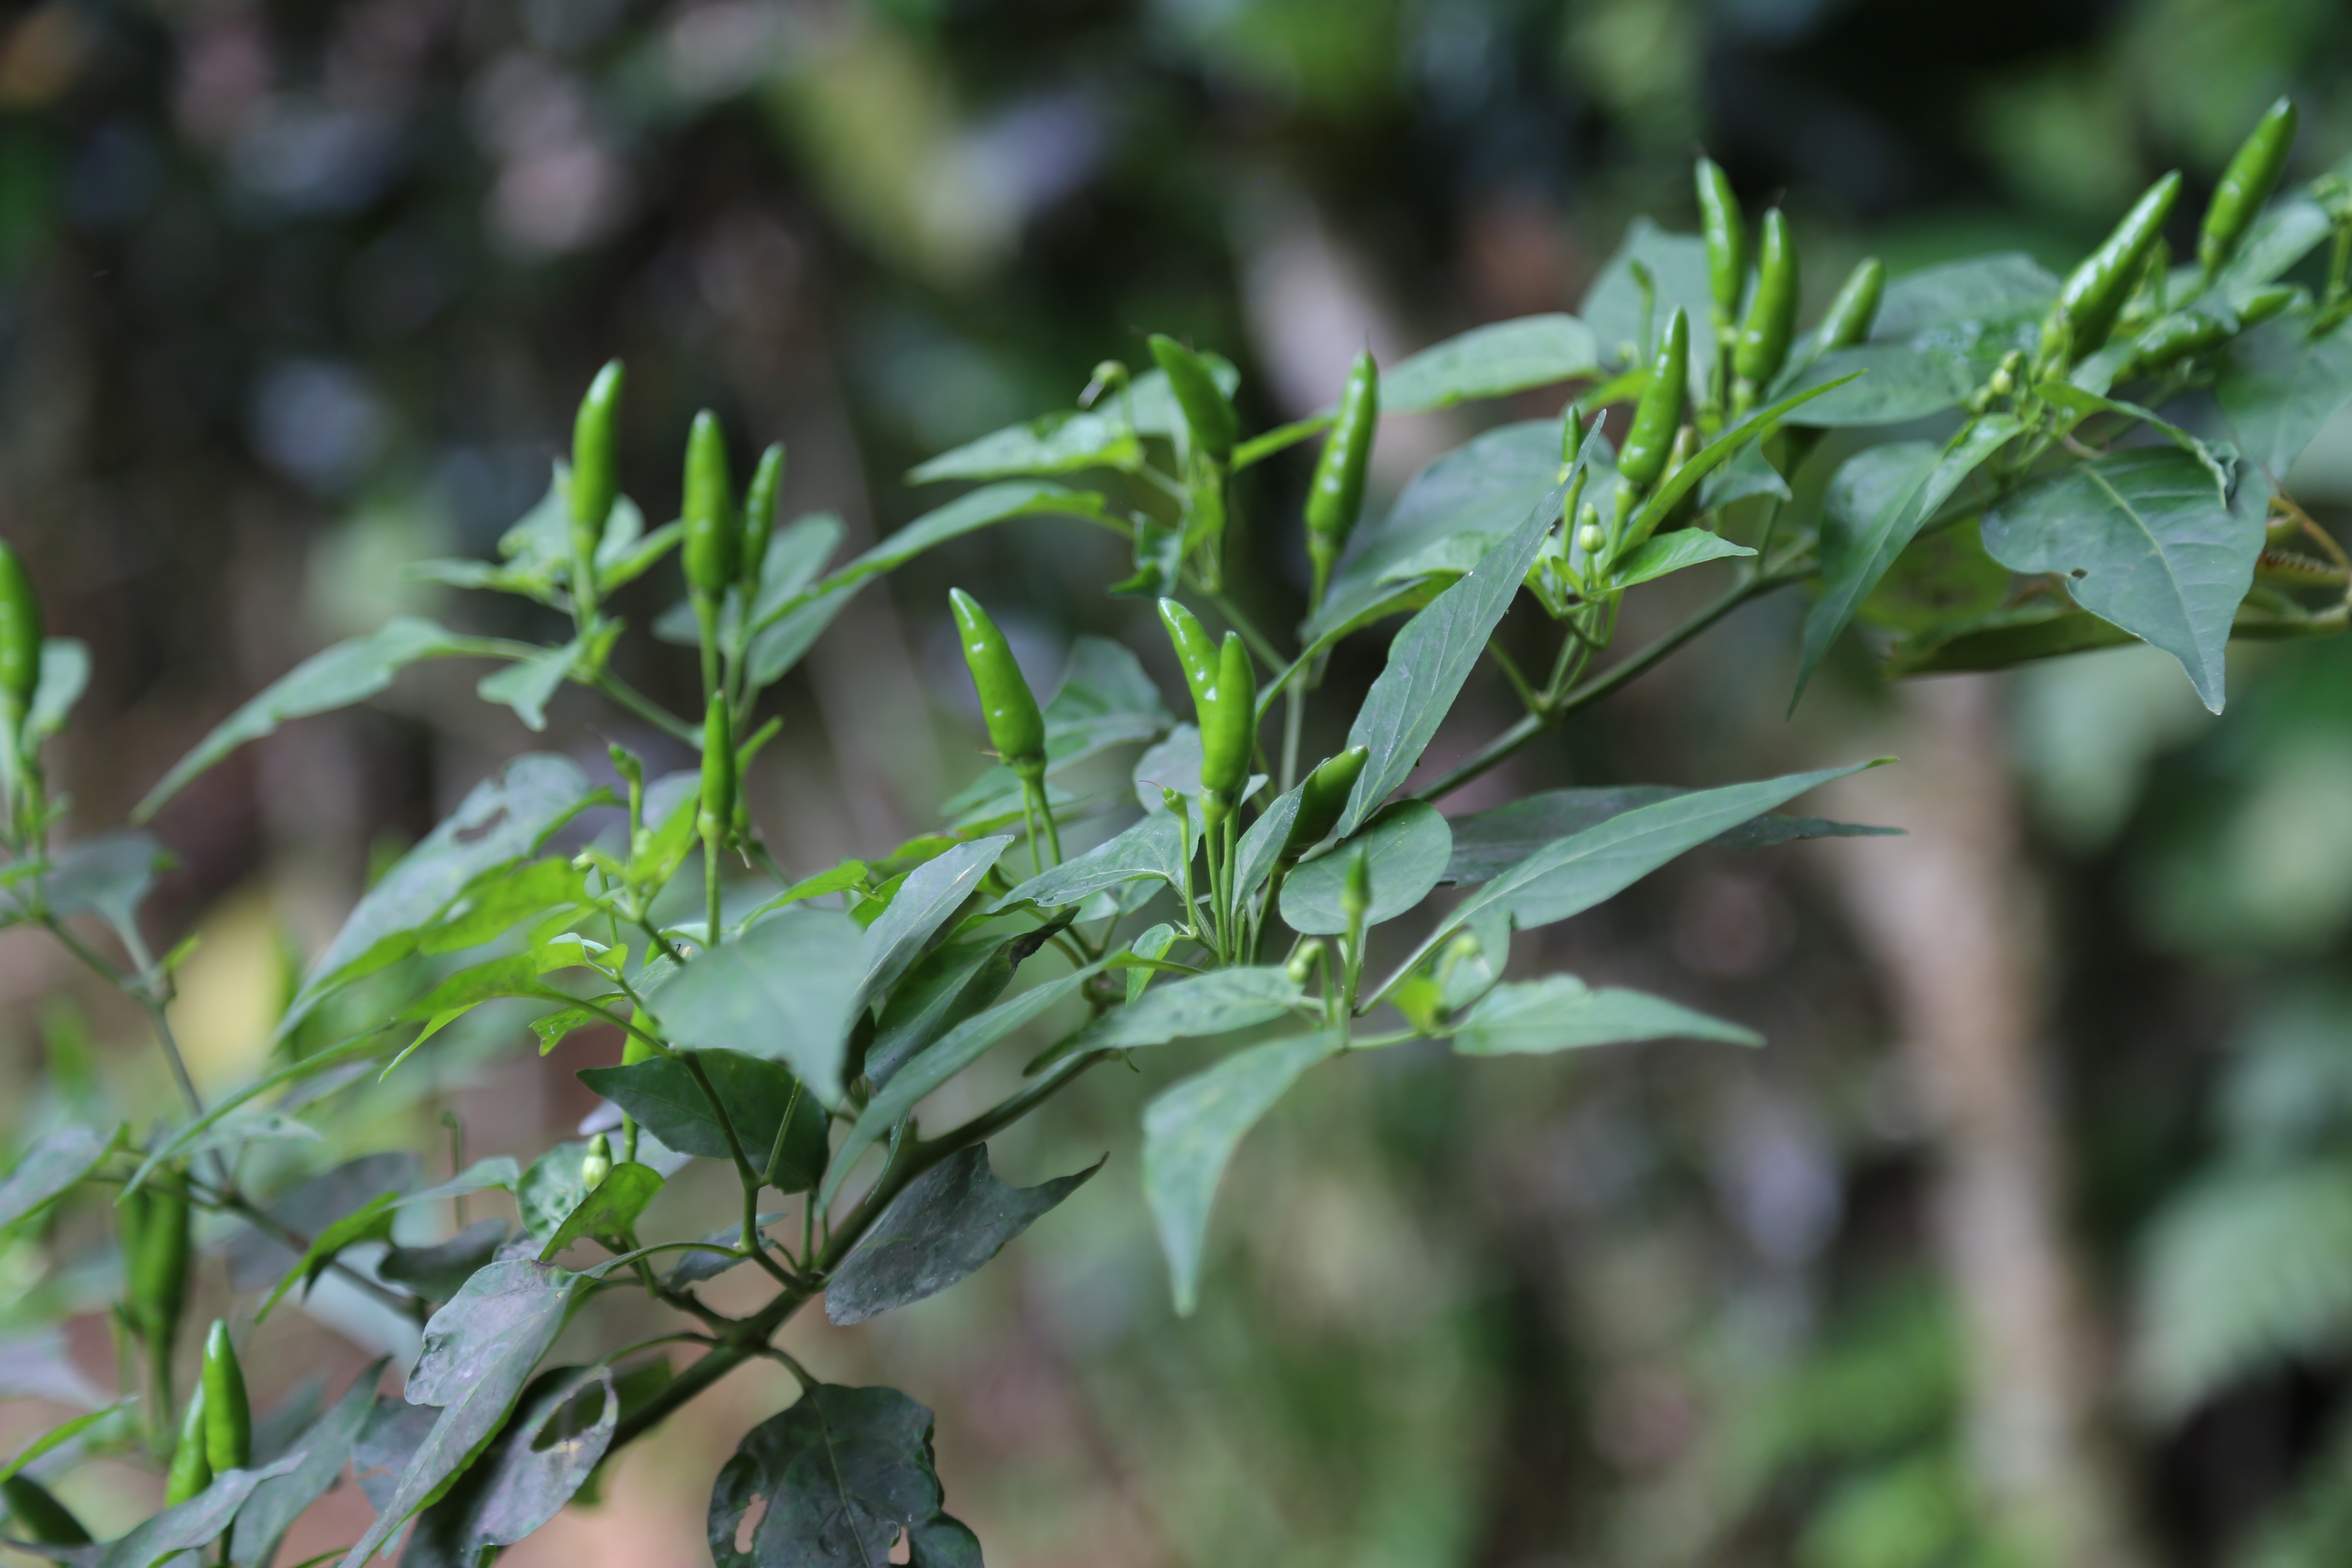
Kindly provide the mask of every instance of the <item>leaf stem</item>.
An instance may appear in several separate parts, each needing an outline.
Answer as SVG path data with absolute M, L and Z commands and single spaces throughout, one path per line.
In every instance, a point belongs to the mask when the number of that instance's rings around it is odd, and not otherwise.
M 608 669 L 596 670 L 593 684 L 595 689 L 620 705 L 699 752 L 702 738 L 699 729 L 686 722 L 638 691 Z

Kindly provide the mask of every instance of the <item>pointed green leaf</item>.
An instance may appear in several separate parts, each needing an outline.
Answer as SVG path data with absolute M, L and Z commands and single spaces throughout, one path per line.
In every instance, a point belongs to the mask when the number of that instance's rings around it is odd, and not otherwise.
M 835 1325 L 849 1325 L 943 1291 L 974 1272 L 1005 1246 L 1100 1170 L 1102 1162 L 1075 1173 L 1026 1188 L 1011 1188 L 992 1173 L 984 1143 L 958 1151 L 916 1178 L 889 1205 L 825 1285 L 825 1311 Z
M 1098 466 L 1133 471 L 1142 461 L 1142 444 L 1118 412 L 1118 397 L 1112 396 L 1095 410 L 1056 412 L 991 433 L 927 461 L 908 472 L 907 482 L 919 484 L 949 479 L 990 479 L 1028 475 L 1058 474 Z
M 1087 1026 L 1070 1043 L 1070 1052 L 1154 1047 L 1187 1038 L 1206 1037 L 1255 1026 L 1282 1016 L 1301 1002 L 1302 987 L 1279 966 L 1231 968 L 1168 982 L 1149 989 L 1136 1003 L 1112 1010 Z
M 2285 480 L 2295 460 L 2330 418 L 2352 398 L 2352 322 L 2339 323 L 2316 340 L 2309 336 L 2310 319 L 2299 313 L 2278 317 L 2231 340 L 2222 350 L 2213 389 L 2234 437 L 2249 460 L 2277 482 Z
M 1550 312 L 1477 327 L 1406 357 L 1383 372 L 1380 394 L 1383 413 L 1407 413 L 1446 407 L 1465 401 L 1495 397 L 1590 375 L 1600 368 L 1599 346 L 1592 331 L 1574 316 Z
M 298 1468 L 303 1458 L 297 1452 L 259 1468 L 230 1470 L 215 1476 L 210 1485 L 194 1498 L 157 1513 L 107 1545 L 96 1559 L 98 1568 L 150 1568 L 179 1553 L 209 1544 L 228 1529 L 236 1515 L 261 1483 Z
M 1572 786 L 1541 793 L 1450 821 L 1454 848 L 1443 880 L 1453 883 L 1482 882 L 1509 869 L 1554 841 L 1585 830 L 1633 809 L 1696 793 L 1675 785 Z M 1816 837 L 1900 835 L 1899 829 L 1863 826 L 1814 817 L 1794 817 L 1768 813 L 1717 834 L 1706 842 L 1720 847 L 1758 848 Z
M 403 1568 L 476 1568 L 484 1551 L 520 1541 L 547 1524 L 587 1481 L 608 1448 L 619 1418 L 620 1404 L 610 1365 L 550 1371 L 534 1381 L 503 1431 L 447 1492 L 422 1511 L 401 1555 Z
M 696 955 L 658 994 L 659 1014 L 675 1045 L 736 1049 L 785 1062 L 827 1106 L 840 1103 L 841 1070 L 848 1030 L 860 999 L 869 952 L 866 933 L 845 914 L 803 906 L 784 910 L 746 932 L 741 939 Z
M 874 1568 L 898 1560 L 914 1568 L 981 1568 L 981 1548 L 970 1531 L 945 1512 L 932 1446 L 931 1412 L 891 1388 L 817 1384 L 790 1407 L 751 1430 L 719 1473 L 709 1501 L 707 1533 L 715 1568 Z M 761 1504 L 748 1552 L 736 1544 L 756 1506 Z M 903 1536 L 907 1556 L 896 1558 Z
M 288 1455 L 299 1460 L 292 1468 L 259 1482 L 238 1511 L 230 1539 L 230 1559 L 239 1568 L 268 1568 L 294 1521 L 340 1478 L 348 1462 L 362 1426 L 373 1407 L 376 1384 L 388 1361 L 377 1361 L 361 1372 L 341 1399 L 310 1425 Z
M 1571 975 L 1554 975 L 1531 983 L 1501 984 L 1486 994 L 1454 1032 L 1454 1047 L 1458 1054 L 1478 1056 L 1545 1053 L 1585 1047 L 1665 1038 L 1695 1038 L 1760 1046 L 1764 1039 L 1754 1032 L 1638 991 L 1616 988 L 1591 989 Z
M 1615 563 L 1611 573 L 1612 585 L 1622 590 L 1691 566 L 1716 560 L 1756 555 L 1754 549 L 1735 544 L 1717 534 L 1699 528 L 1686 528 L 1649 539 Z
M 827 1144 L 825 1111 L 786 1068 L 778 1063 L 730 1050 L 709 1049 L 695 1054 L 713 1084 L 748 1159 L 769 1185 L 786 1193 L 808 1190 L 822 1175 Z M 577 1076 L 593 1090 L 619 1106 L 671 1149 L 701 1158 L 725 1161 L 732 1158 L 725 1133 L 709 1101 L 684 1062 L 674 1058 L 656 1058 L 634 1064 L 582 1070 Z
M 1349 865 L 1360 849 L 1370 856 L 1371 902 L 1366 923 L 1378 925 L 1416 908 L 1444 876 L 1452 852 L 1452 833 L 1444 817 L 1425 802 L 1406 800 L 1383 807 L 1364 826 L 1317 858 L 1301 863 L 1283 885 L 1279 908 L 1284 922 L 1301 934 L 1340 934 L 1349 929 L 1343 900 Z
M 662 1176 L 649 1166 L 634 1163 L 615 1163 L 601 1182 L 585 1194 L 541 1248 L 540 1261 L 550 1262 L 575 1242 L 584 1239 L 621 1238 L 628 1235 L 639 1215 L 665 1184 Z
M 1181 826 L 1173 815 L 1163 811 L 1148 816 L 1108 841 L 1017 886 L 990 907 L 1003 910 L 1025 903 L 1047 909 L 1073 906 L 1099 891 L 1141 879 L 1156 879 L 1173 888 L 1182 886 L 1184 837 Z

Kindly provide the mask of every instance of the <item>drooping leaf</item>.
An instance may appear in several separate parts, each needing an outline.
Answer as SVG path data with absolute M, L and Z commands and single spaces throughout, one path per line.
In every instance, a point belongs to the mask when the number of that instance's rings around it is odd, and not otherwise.
M 1615 563 L 1611 574 L 1614 587 L 1626 588 L 1692 566 L 1716 560 L 1755 555 L 1755 550 L 1736 544 L 1701 528 L 1688 528 L 1648 539 Z
M 537 1364 L 564 1324 L 580 1276 L 529 1259 L 492 1263 L 477 1273 L 425 1326 L 422 1353 L 406 1384 L 409 1404 L 439 1406 L 440 1413 L 390 1490 L 374 1521 L 342 1559 L 342 1568 L 361 1568 L 415 1513 L 443 1493 L 446 1483 L 473 1460 L 504 1424 Z
M 426 1247 L 392 1247 L 375 1268 L 379 1277 L 434 1301 L 445 1301 L 452 1298 L 477 1271 L 492 1261 L 498 1249 L 508 1241 L 509 1227 L 503 1219 L 490 1218 L 473 1222 L 446 1241 Z
M 970 1531 L 945 1512 L 932 1447 L 933 1415 L 895 1389 L 818 1384 L 785 1411 L 752 1428 L 719 1474 L 708 1513 L 708 1541 L 717 1568 L 876 1568 L 893 1560 L 903 1533 L 908 1568 L 981 1568 L 981 1548 Z M 740 1534 L 759 1503 L 763 1503 L 747 1551 L 737 1546 Z
M 228 1528 L 236 1515 L 260 1484 L 298 1468 L 304 1456 L 297 1452 L 259 1468 L 230 1470 L 215 1476 L 209 1487 L 194 1498 L 157 1513 L 108 1544 L 97 1558 L 98 1568 L 150 1568 L 185 1551 L 208 1544 Z
M 360 1431 L 373 1407 L 376 1385 L 388 1362 L 379 1360 L 361 1371 L 342 1398 L 311 1423 L 289 1452 L 299 1458 L 293 1468 L 259 1483 L 238 1511 L 230 1538 L 230 1556 L 236 1568 L 268 1568 L 293 1523 L 339 1479 L 350 1458 Z
M 1926 443 L 1900 443 L 1866 449 L 1841 468 L 1824 501 L 1822 526 L 1822 593 L 1807 615 L 1795 701 L 1829 648 L 1920 529 L 1975 468 L 2024 428 L 2021 422 L 2008 415 L 1986 415 L 1971 421 L 1938 452 Z
M 1391 643 L 1387 664 L 1369 691 L 1348 734 L 1348 745 L 1366 745 L 1371 754 L 1351 794 L 1338 830 L 1343 836 L 1354 831 L 1411 773 L 1480 658 L 1490 635 L 1507 611 L 1560 506 L 1556 490 L 1537 505 L 1514 533 L 1495 547 L 1470 574 L 1444 593 L 1401 630 Z
M 994 1046 L 1071 995 L 1105 966 L 1100 961 L 1014 995 L 961 1023 L 898 1068 L 869 1100 L 835 1152 L 817 1200 L 820 1209 L 829 1208 L 860 1156 L 934 1090 L 968 1067 Z
M 1013 840 L 1008 836 L 996 836 L 958 845 L 911 870 L 888 907 L 866 931 L 866 957 L 861 998 L 869 999 L 885 994 L 917 957 L 934 933 L 976 892 L 982 879 Z
M 694 956 L 660 993 L 659 1012 L 675 1045 L 737 1049 L 782 1061 L 828 1106 L 840 1102 L 841 1068 L 849 1026 L 859 1002 L 867 962 L 866 934 L 845 914 L 801 906 L 784 910 L 746 932 L 741 939 Z
M 1574 316 L 1550 312 L 1477 327 L 1406 357 L 1383 373 L 1380 393 L 1383 412 L 1403 413 L 1442 408 L 1468 400 L 1490 398 L 1590 375 L 1600 368 L 1599 346 L 1592 330 Z
M 2336 412 L 2352 400 L 2352 325 L 2339 323 L 2316 339 L 2309 337 L 2309 318 L 2289 313 L 2231 338 L 2221 351 L 2213 389 L 2234 438 L 2249 460 L 2274 480 L 2284 481 L 2295 460 Z
M 1189 1315 L 1194 1307 L 1209 1215 L 1216 1188 L 1242 1137 L 1309 1068 L 1337 1053 L 1339 1041 L 1328 1033 L 1274 1041 L 1245 1049 L 1160 1093 L 1147 1108 L 1144 1116 L 1143 1183 L 1171 1271 L 1175 1308 L 1180 1315 Z
M 1071 1042 L 1072 1051 L 1152 1047 L 1187 1038 L 1206 1037 L 1261 1025 L 1284 1016 L 1299 1003 L 1303 988 L 1279 966 L 1230 968 L 1168 982 L 1149 989 L 1135 1004 L 1112 1010 L 1087 1026 Z
M 822 1174 L 827 1143 L 825 1111 L 783 1065 L 729 1049 L 707 1049 L 696 1054 L 719 1097 L 747 1158 L 767 1184 L 786 1193 L 808 1190 Z M 684 1062 L 674 1058 L 655 1058 L 635 1064 L 582 1070 L 577 1076 L 593 1090 L 614 1102 L 672 1149 L 701 1158 L 727 1161 L 732 1156 L 718 1115 Z
M 26 1150 L 5 1181 L 0 1181 L 0 1233 L 38 1213 L 96 1168 L 127 1139 L 128 1125 L 120 1125 L 105 1137 L 93 1128 L 71 1124 L 53 1131 Z
M 1182 886 L 1185 842 L 1181 825 L 1171 814 L 1163 811 L 1149 815 L 1108 841 L 1019 885 L 991 906 L 1003 910 L 1026 902 L 1048 909 L 1076 905 L 1099 891 L 1148 877 L 1179 889 Z
M 2007 668 L 2022 662 L 2126 645 L 2134 640 L 2129 633 L 2102 618 L 2056 597 L 2042 597 L 1927 629 L 1891 647 L 1881 671 L 1890 679 L 1919 674 Z
M 2244 596 L 2263 542 L 2260 509 L 2232 508 L 2217 490 L 2213 477 L 2193 455 L 2169 447 L 2126 449 L 2062 468 L 2027 484 L 1986 512 L 1980 529 L 1987 552 L 2014 572 L 2062 574 L 2075 603 L 2177 658 L 2209 709 L 2219 712 L 2224 700 L 2224 649 L 2238 605 Z M 2258 479 L 2240 481 L 2240 490 L 2265 499 L 2267 491 Z
M 1443 880 L 1453 883 L 1483 882 L 1512 868 L 1551 843 L 1583 831 L 1631 810 L 1695 793 L 1678 786 L 1642 785 L 1570 787 L 1543 792 L 1487 810 L 1451 819 L 1452 852 Z M 1715 847 L 1753 848 L 1818 837 L 1899 835 L 1902 830 L 1858 825 L 1814 817 L 1794 817 L 1768 813 L 1720 832 L 1705 842 Z
M 925 462 L 907 473 L 908 483 L 919 484 L 949 479 L 992 479 L 1028 475 L 1057 474 L 1100 467 L 1131 471 L 1142 462 L 1142 443 L 1118 411 L 1116 395 L 1094 410 L 1055 412 L 991 433 Z
M 1665 1038 L 1696 1038 L 1760 1046 L 1763 1038 L 1754 1032 L 1638 991 L 1618 988 L 1591 989 L 1571 975 L 1555 974 L 1532 983 L 1498 984 L 1472 1008 L 1467 1017 L 1454 1032 L 1454 1048 L 1459 1054 L 1477 1056 L 1546 1053 L 1584 1047 Z
M 1274 800 L 1242 836 L 1235 850 L 1233 895 L 1236 901 L 1247 900 L 1267 879 L 1285 847 L 1303 801 L 1304 783 Z
M 610 1364 L 602 1364 L 549 1372 L 534 1381 L 499 1436 L 446 1494 L 423 1510 L 400 1559 L 404 1568 L 476 1568 L 483 1550 L 519 1542 L 548 1523 L 588 1479 L 608 1447 L 620 1413 Z
M 457 808 L 369 889 L 311 969 L 278 1026 L 282 1039 L 331 990 L 390 964 L 415 950 L 416 932 L 471 889 L 479 878 L 534 855 L 545 839 L 593 800 L 590 786 L 575 763 L 563 756 L 530 752 L 512 761 L 502 773 L 477 785 Z
M 1103 1163 L 1028 1188 L 1010 1188 L 992 1173 L 984 1143 L 960 1150 L 914 1179 L 888 1205 L 825 1286 L 825 1313 L 836 1326 L 856 1323 L 945 1290 L 978 1269 L 1013 1239 L 1095 1174 Z
M 1318 858 L 1301 863 L 1284 883 L 1279 909 L 1285 923 L 1302 934 L 1340 934 L 1349 928 L 1342 903 L 1350 864 L 1360 851 L 1370 856 L 1371 902 L 1367 925 L 1384 922 L 1409 911 L 1427 897 L 1445 871 L 1452 851 L 1452 833 L 1444 817 L 1425 802 L 1407 800 L 1383 806 L 1364 826 Z
M 478 645 L 423 618 L 397 615 L 373 634 L 336 645 L 302 662 L 220 723 L 162 779 L 132 812 L 132 821 L 143 823 L 186 784 L 244 743 L 273 732 L 281 723 L 356 703 L 388 688 L 401 668 L 424 658 L 478 651 Z

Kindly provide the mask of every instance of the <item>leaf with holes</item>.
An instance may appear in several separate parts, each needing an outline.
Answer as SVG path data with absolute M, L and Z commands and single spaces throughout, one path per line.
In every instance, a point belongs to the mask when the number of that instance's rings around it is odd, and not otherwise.
M 751 1430 L 718 1476 L 708 1512 L 708 1541 L 717 1568 L 869 1568 L 893 1561 L 903 1532 L 908 1568 L 981 1568 L 980 1544 L 970 1530 L 946 1513 L 933 1451 L 931 1412 L 894 1389 L 820 1384 L 809 1388 L 793 1405 Z M 738 1544 L 758 1503 L 765 1503 L 746 1545 Z

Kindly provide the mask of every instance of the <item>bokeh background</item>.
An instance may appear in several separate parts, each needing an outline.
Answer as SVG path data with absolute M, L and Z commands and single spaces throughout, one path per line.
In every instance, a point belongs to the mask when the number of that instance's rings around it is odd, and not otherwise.
M 1907 758 L 1831 805 L 1912 837 L 1694 856 L 1518 954 L 1661 991 L 1769 1032 L 1761 1053 L 1684 1046 L 1470 1068 L 1408 1051 L 1316 1075 L 1250 1139 L 1223 1193 L 1202 1310 L 1177 1320 L 1136 1185 L 1136 1108 L 1166 1078 L 1105 1074 L 1000 1147 L 1021 1181 L 1113 1152 L 1108 1173 L 961 1289 L 852 1332 L 799 1324 L 786 1342 L 824 1376 L 894 1383 L 938 1409 L 949 1500 L 1003 1565 L 1538 1565 L 2338 1564 L 2352 1554 L 2352 647 L 2236 648 L 2221 719 L 2149 649 L 1890 691 L 1857 640 L 1789 721 L 1796 603 L 1763 603 L 1452 805 L 1561 782 L 1712 784 L 1893 750 Z M 1483 321 L 1572 307 L 1635 213 L 1687 227 L 1694 150 L 1722 161 L 1751 209 L 1787 205 L 1817 294 L 1867 250 L 1895 268 L 2008 247 L 2063 267 L 2167 167 L 2205 187 L 2272 96 L 2298 97 L 2303 179 L 2352 149 L 2352 12 L 2317 0 L 52 0 L 0 7 L 0 526 L 97 673 L 57 764 L 84 830 L 107 826 L 230 707 L 313 650 L 406 608 L 473 629 L 542 635 L 533 612 L 404 577 L 417 557 L 482 553 L 539 495 L 593 368 L 625 356 L 625 485 L 656 519 L 674 510 L 682 431 L 709 405 L 744 451 L 787 442 L 786 511 L 838 510 L 855 547 L 944 500 L 900 478 L 922 456 L 1073 398 L 1095 363 L 1168 330 L 1240 363 L 1244 420 L 1264 426 L 1320 406 L 1367 342 L 1385 360 Z M 205 1085 L 236 1083 L 260 1060 L 289 966 L 322 944 L 369 875 L 514 751 L 665 742 L 575 690 L 541 737 L 471 695 L 479 669 L 432 665 L 360 710 L 296 724 L 202 780 L 160 822 L 179 862 L 147 912 L 158 948 L 195 935 L 175 1016 Z M 1146 608 L 1100 592 L 1124 567 L 1117 542 L 1052 521 L 1004 526 L 926 557 L 859 601 L 776 700 L 788 728 L 751 787 L 772 842 L 800 870 L 897 843 L 984 760 L 940 599 L 960 583 L 996 605 L 1042 686 L 1081 631 L 1160 653 Z M 567 1071 L 618 1051 L 589 1036 L 542 1065 L 520 1028 L 485 1028 L 331 1116 L 331 1146 L 276 1151 L 287 1178 L 352 1149 L 409 1146 L 438 1171 L 454 1108 L 476 1154 L 538 1152 L 593 1103 Z M 0 938 L 0 1095 L 20 1123 L 100 1094 L 151 1118 L 172 1103 L 140 1021 L 21 932 Z M 508 1560 L 579 1568 L 698 1563 L 709 1479 L 784 1385 L 745 1373 L 619 1466 L 598 1509 L 576 1508 Z M 37 1237 L 0 1256 L 0 1434 L 28 1435 L 113 1375 L 100 1315 L 43 1339 L 36 1310 L 60 1299 L 102 1313 L 110 1265 L 60 1268 Z M 267 1393 L 347 1376 L 399 1331 L 328 1287 L 248 1360 Z M 1270 622 L 1297 616 L 1304 451 L 1253 473 L 1246 601 Z M 1558 394 L 1388 425 L 1377 461 L 1381 493 L 1482 421 L 1556 412 Z M 102 1463 L 74 1473 L 64 1495 L 109 1528 L 152 1503 L 152 1479 Z M 2352 498 L 2352 427 L 2331 427 L 2291 481 L 2323 520 Z M 349 1542 L 366 1515 L 348 1487 L 302 1527 L 288 1561 Z M 632 679 L 690 707 L 691 655 L 654 645 L 629 655 Z M 1481 678 L 1441 745 L 1465 751 L 1507 717 L 1508 691 Z M 675 589 L 649 583 L 619 607 L 643 626 Z M 1335 688 L 1378 668 L 1372 638 Z

